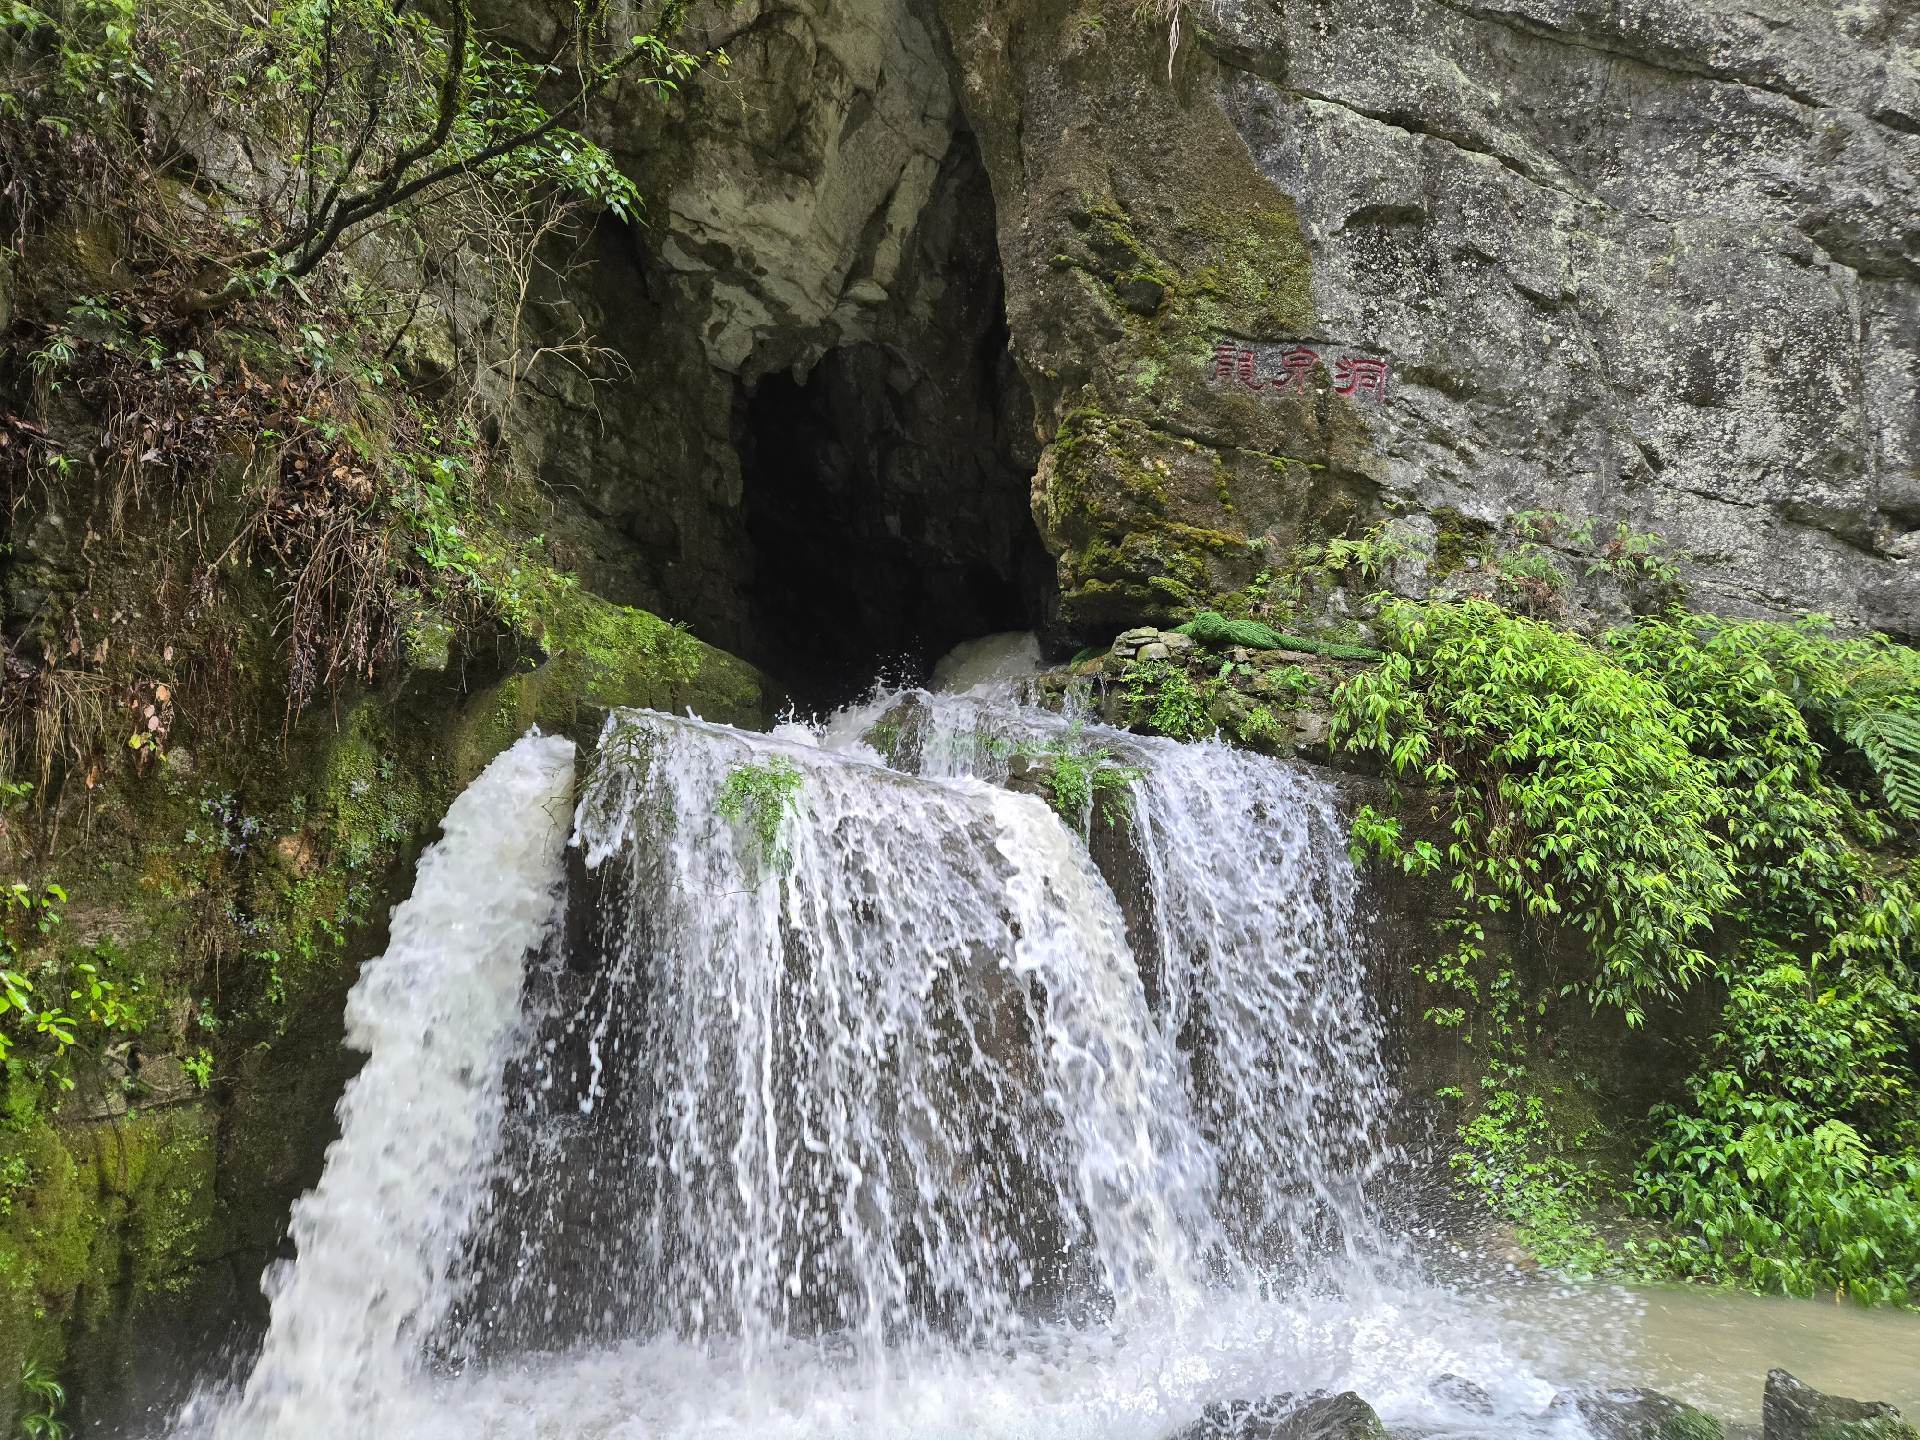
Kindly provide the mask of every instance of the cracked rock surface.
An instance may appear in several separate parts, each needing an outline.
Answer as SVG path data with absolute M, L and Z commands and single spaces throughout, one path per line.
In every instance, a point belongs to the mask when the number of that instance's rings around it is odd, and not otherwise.
M 1920 5 L 1897 0 L 1211 0 L 1168 20 L 1098 0 L 755 0 L 695 11 L 696 43 L 727 46 L 732 65 L 702 78 L 667 123 L 638 107 L 604 136 L 656 198 L 650 229 L 608 238 L 545 309 L 557 336 L 583 318 L 620 352 L 604 375 L 550 371 L 529 389 L 522 444 L 612 535 L 602 587 L 703 621 L 723 644 L 750 645 L 754 622 L 740 598 L 765 571 L 744 521 L 741 414 L 770 378 L 797 383 L 869 346 L 871 375 L 925 391 L 875 449 L 872 427 L 826 439 L 851 454 L 914 442 L 910 411 L 949 411 L 999 344 L 999 284 L 1016 384 L 999 382 L 977 412 L 1031 413 L 1031 436 L 1001 437 L 976 468 L 1032 467 L 1032 514 L 1059 592 L 1044 618 L 1063 642 L 1167 618 L 1280 565 L 1296 545 L 1399 514 L 1421 535 L 1485 534 L 1529 510 L 1666 537 L 1695 607 L 1743 615 L 1815 610 L 1912 639 L 1920 619 Z M 971 480 L 877 481 L 877 526 L 929 547 L 952 526 L 937 511 L 981 506 Z M 997 243 L 997 265 L 974 260 L 974 226 Z M 1618 612 L 1620 596 L 1582 594 L 1585 614 Z M 996 540 L 979 563 L 1011 574 L 1008 544 Z M 960 313 L 977 334 L 960 343 L 938 332 Z
M 1067 611 L 1127 620 L 1154 609 L 1153 570 L 1183 583 L 1230 582 L 1259 562 L 1257 543 L 1390 508 L 1491 523 L 1530 508 L 1661 533 L 1683 551 L 1694 605 L 1737 614 L 1812 608 L 1910 636 L 1920 627 L 1920 114 L 1920 10 L 1904 0 L 1841 4 L 1712 0 L 1222 0 L 1183 16 L 1184 40 L 1169 66 L 1166 32 L 1056 0 L 947 0 L 968 101 L 999 197 L 1015 344 L 1062 429 L 1041 473 L 1039 514 L 1057 554 Z M 1331 393 L 1323 372 L 1309 394 L 1221 393 L 1211 347 L 1224 337 L 1259 356 L 1262 383 L 1289 344 L 1386 357 L 1393 377 L 1385 401 Z M 1229 252 L 1262 208 L 1277 221 L 1244 258 L 1278 287 L 1299 280 L 1286 305 L 1248 305 Z M 1092 409 L 1127 456 L 1089 461 L 1075 414 Z M 1137 276 L 1158 271 L 1159 303 L 1137 303 Z M 1306 261 L 1276 232 L 1293 223 Z

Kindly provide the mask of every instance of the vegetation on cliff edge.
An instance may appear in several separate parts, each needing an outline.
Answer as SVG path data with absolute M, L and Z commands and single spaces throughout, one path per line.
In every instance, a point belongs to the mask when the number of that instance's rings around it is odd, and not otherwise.
M 1425 969 L 1437 995 L 1429 1019 L 1470 1029 L 1487 1067 L 1455 1161 L 1546 1256 L 1563 1261 L 1920 1306 L 1920 877 L 1913 860 L 1920 654 L 1879 637 L 1841 638 L 1819 619 L 1787 624 L 1665 612 L 1587 639 L 1485 602 L 1387 604 L 1378 619 L 1386 660 L 1348 680 L 1335 698 L 1335 741 L 1351 751 L 1379 754 L 1409 789 L 1396 816 L 1365 809 L 1356 820 L 1356 845 L 1412 874 L 1445 877 L 1454 896 L 1445 952 Z M 1534 1047 L 1546 1011 L 1573 995 L 1634 1025 L 1702 990 L 1725 998 L 1685 1094 L 1651 1116 L 1650 1139 L 1630 1175 L 1608 1175 L 1579 1158 L 1555 1120 Z M 1522 979 L 1515 951 L 1551 952 L 1571 932 L 1586 966 L 1544 991 Z M 1629 1217 L 1608 1242 L 1591 1226 L 1592 1211 L 1610 1206 Z

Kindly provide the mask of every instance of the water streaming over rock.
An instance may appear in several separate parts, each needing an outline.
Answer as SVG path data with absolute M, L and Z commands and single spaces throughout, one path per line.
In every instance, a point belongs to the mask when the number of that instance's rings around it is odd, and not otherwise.
M 1382 1139 L 1389 1093 L 1354 934 L 1355 885 L 1331 794 L 1300 770 L 1216 745 L 1178 745 L 1082 726 L 996 696 L 887 695 L 823 728 L 759 735 L 645 711 L 610 718 L 573 810 L 565 926 L 552 925 L 571 752 L 560 741 L 524 740 L 463 795 L 353 1002 L 353 1037 L 372 1057 L 342 1103 L 343 1136 L 294 1221 L 299 1259 L 273 1282 L 273 1329 L 242 1395 L 200 1397 L 176 1433 L 287 1440 L 355 1433 L 369 1415 L 404 1437 L 632 1437 L 671 1434 L 1155 1436 L 1221 1395 L 1348 1385 L 1434 1421 L 1430 1381 L 1446 1369 L 1479 1376 L 1515 1409 L 1538 1409 L 1546 1389 L 1408 1268 L 1369 1194 L 1393 1156 Z M 1050 756 L 1098 752 L 1125 766 L 1126 784 L 1067 824 L 1018 774 Z
M 448 811 L 443 838 L 421 857 L 413 895 L 394 912 L 388 951 L 367 966 L 348 1003 L 348 1040 L 370 1057 L 340 1102 L 342 1136 L 329 1151 L 323 1179 L 295 1208 L 291 1225 L 299 1259 L 270 1275 L 271 1325 L 260 1357 L 238 1402 L 220 1414 L 214 1432 L 221 1440 L 360 1433 L 388 1396 L 408 1383 L 421 1342 L 441 1320 L 462 1281 L 460 1255 L 480 1202 L 502 1103 L 502 1068 L 517 1022 L 525 958 L 548 935 L 556 916 L 575 747 L 569 741 L 531 736 L 498 757 Z

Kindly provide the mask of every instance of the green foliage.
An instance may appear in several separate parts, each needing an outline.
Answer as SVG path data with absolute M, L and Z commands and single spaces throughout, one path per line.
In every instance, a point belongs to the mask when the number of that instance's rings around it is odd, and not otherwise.
M 69 1087 L 68 1052 L 76 1046 L 101 1041 L 117 1032 L 136 1033 L 144 1022 L 137 1002 L 138 982 L 123 984 L 106 974 L 95 958 L 62 958 L 54 939 L 68 895 L 59 885 L 50 883 L 36 889 L 17 882 L 0 889 L 0 1060 L 6 1061 L 9 1078 L 50 1075 L 64 1088 Z
M 1214 611 L 1203 611 L 1176 628 L 1177 632 L 1191 637 L 1200 645 L 1211 648 L 1241 647 L 1265 650 L 1292 650 L 1346 660 L 1374 660 L 1381 652 L 1372 648 L 1319 640 L 1280 632 L 1257 620 L 1228 618 Z
M 1403 522 L 1389 519 L 1371 527 L 1357 538 L 1332 538 L 1323 545 L 1310 548 L 1303 557 L 1307 567 L 1332 580 L 1372 584 L 1385 578 L 1397 562 L 1416 553 L 1415 538 Z
M 1050 804 L 1061 817 L 1084 832 L 1090 824 L 1097 801 L 1105 818 L 1112 824 L 1122 816 L 1134 783 L 1142 776 L 1141 768 L 1117 761 L 1108 747 L 1090 745 L 1085 741 L 1081 725 L 1075 721 L 1064 734 L 1017 746 L 1017 753 L 1042 761 L 1047 767 Z
M 1542 1264 L 1578 1274 L 1604 1273 L 1614 1262 L 1590 1220 L 1600 1200 L 1598 1178 L 1576 1155 L 1586 1136 L 1566 1133 L 1553 1122 L 1543 1096 L 1517 1091 L 1509 1075 L 1509 1083 L 1492 1089 L 1484 1106 L 1460 1127 L 1460 1149 L 1449 1159 L 1452 1169 L 1516 1227 L 1517 1237 Z
M 153 89 L 153 78 L 136 55 L 137 0 L 72 0 L 35 6 L 20 0 L 0 0 L 0 42 L 5 42 L 10 62 L 0 94 L 0 119 L 32 121 L 63 134 L 94 122 L 126 95 Z
M 762 868 L 783 872 L 791 862 L 791 851 L 782 838 L 786 820 L 798 812 L 804 777 L 801 771 L 782 756 L 760 763 L 745 763 L 731 769 L 715 806 L 718 816 L 743 828 Z
M 1285 704 L 1296 704 L 1312 692 L 1315 684 L 1313 677 L 1298 664 L 1289 664 L 1259 671 L 1253 678 L 1253 688 L 1257 693 Z
M 1618 523 L 1614 535 L 1602 543 L 1588 565 L 1588 574 L 1607 574 L 1642 587 L 1650 593 L 1663 598 L 1676 598 L 1681 587 L 1680 571 L 1669 555 L 1666 541 L 1657 532 L 1634 532 L 1625 521 Z
M 1275 744 L 1286 736 L 1287 730 L 1270 706 L 1256 705 L 1233 720 L 1232 727 L 1236 736 L 1242 743 L 1256 747 Z
M 59 1416 L 66 1403 L 66 1391 L 53 1375 L 36 1362 L 30 1361 L 23 1367 L 19 1383 L 23 1402 L 19 1422 L 22 1436 L 27 1440 L 65 1440 L 70 1428 Z
M 1503 552 L 1495 557 L 1492 568 L 1498 579 L 1503 597 L 1522 606 L 1530 615 L 1556 615 L 1564 608 L 1564 596 L 1570 585 L 1569 578 L 1546 549 L 1529 541 Z
M 1887 807 L 1906 818 L 1920 820 L 1920 713 L 1891 709 L 1867 711 L 1854 720 L 1845 731 L 1846 738 L 1869 762 L 1880 779 Z
M 1920 1152 L 1914 1145 L 1913 1103 L 1916 1079 L 1902 1029 L 1911 1025 L 1915 1000 L 1881 977 L 1865 985 L 1826 984 L 1798 965 L 1786 960 L 1750 972 L 1732 986 L 1711 1061 L 1689 1084 L 1689 1103 L 1657 1111 L 1658 1132 L 1641 1165 L 1638 1208 L 1678 1229 L 1677 1238 L 1655 1238 L 1636 1247 L 1636 1256 L 1672 1273 L 1804 1296 L 1827 1292 L 1869 1303 L 1920 1304 Z
M 1176 628 L 1179 633 L 1188 635 L 1201 645 L 1213 648 L 1242 647 L 1265 650 L 1284 649 L 1280 634 L 1262 622 L 1249 619 L 1229 619 L 1215 612 L 1204 611 Z
M 1715 831 L 1723 806 L 1709 770 L 1688 750 L 1683 722 L 1657 685 L 1635 676 L 1580 638 L 1471 600 L 1458 605 L 1389 604 L 1379 618 L 1391 649 L 1381 666 L 1350 679 L 1335 696 L 1334 738 L 1351 751 L 1381 753 L 1397 775 L 1440 788 L 1448 839 L 1444 853 L 1430 842 L 1405 842 L 1396 827 L 1367 816 L 1369 849 L 1417 874 L 1446 868 L 1459 901 L 1454 962 L 1469 970 L 1483 958 L 1484 918 L 1511 912 L 1543 927 L 1570 925 L 1590 935 L 1597 964 L 1584 988 L 1596 1002 L 1616 1005 L 1638 1024 L 1646 995 L 1673 996 L 1709 965 L 1701 942 L 1714 917 L 1735 899 L 1726 841 Z
M 1207 695 L 1183 667 L 1165 659 L 1136 663 L 1127 671 L 1122 695 L 1130 723 L 1176 739 L 1196 739 L 1213 733 L 1216 728 L 1209 713 Z
M 1590 517 L 1576 521 L 1558 511 L 1530 510 L 1512 515 L 1507 523 L 1517 543 L 1492 556 L 1491 565 L 1503 599 L 1535 615 L 1550 616 L 1561 614 L 1572 578 L 1556 556 L 1556 552 L 1583 563 L 1587 576 L 1607 575 L 1619 583 L 1647 608 L 1677 600 L 1682 589 L 1679 571 L 1662 536 L 1654 532 L 1636 532 L 1623 520 L 1605 540 L 1598 538 L 1596 521 Z
M 1861 742 L 1882 717 L 1920 715 L 1920 658 L 1881 637 L 1840 639 L 1818 618 L 1792 625 L 1679 614 L 1638 620 L 1594 644 L 1482 603 L 1388 607 L 1389 659 L 1336 696 L 1336 735 L 1348 748 L 1384 754 L 1394 773 L 1434 787 L 1447 839 L 1409 838 L 1400 819 L 1365 809 L 1355 821 L 1355 846 L 1417 873 L 1447 873 L 1462 904 L 1448 925 L 1457 943 L 1427 974 L 1459 998 L 1430 1012 L 1439 1024 L 1470 1024 L 1487 1047 L 1482 1106 L 1462 1127 L 1461 1172 L 1525 1228 L 1542 1252 L 1590 1268 L 1595 1257 L 1577 1219 L 1600 1199 L 1598 1178 L 1570 1159 L 1566 1136 L 1545 1124 L 1524 1052 L 1547 998 L 1521 993 L 1513 968 L 1486 955 L 1485 920 L 1511 911 L 1541 940 L 1570 924 L 1587 932 L 1594 964 L 1580 988 L 1639 1024 L 1645 997 L 1675 995 L 1713 974 L 1728 984 L 1721 1026 L 1682 1103 L 1661 1108 L 1635 1178 L 1631 1207 L 1661 1231 L 1628 1244 L 1616 1259 L 1632 1268 L 1803 1294 L 1832 1291 L 1868 1301 L 1920 1304 L 1920 969 L 1920 886 L 1878 853 L 1905 814 L 1899 762 Z M 1711 960 L 1706 941 L 1711 930 L 1745 937 L 1730 959 Z

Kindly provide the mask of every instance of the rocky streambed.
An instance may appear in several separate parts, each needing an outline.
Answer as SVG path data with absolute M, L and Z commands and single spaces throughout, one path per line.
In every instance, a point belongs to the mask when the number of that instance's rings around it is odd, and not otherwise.
M 1575 1424 L 1597 1440 L 1717 1440 L 1758 1435 L 1760 1440 L 1915 1440 L 1920 1434 L 1893 1405 L 1826 1394 L 1775 1368 L 1765 1379 L 1761 1426 L 1733 1425 L 1671 1396 L 1649 1389 L 1577 1389 L 1562 1391 L 1538 1417 L 1539 1433 L 1553 1434 Z M 1416 1431 L 1397 1426 L 1391 1433 L 1371 1406 L 1354 1391 L 1335 1394 L 1277 1395 L 1213 1404 L 1199 1419 L 1177 1431 L 1169 1440 L 1388 1440 L 1414 1440 L 1415 1435 L 1460 1436 L 1479 1433 L 1472 1424 Z M 1445 1375 L 1434 1383 L 1435 1396 L 1454 1410 L 1492 1422 L 1495 1402 L 1484 1388 L 1461 1376 Z

